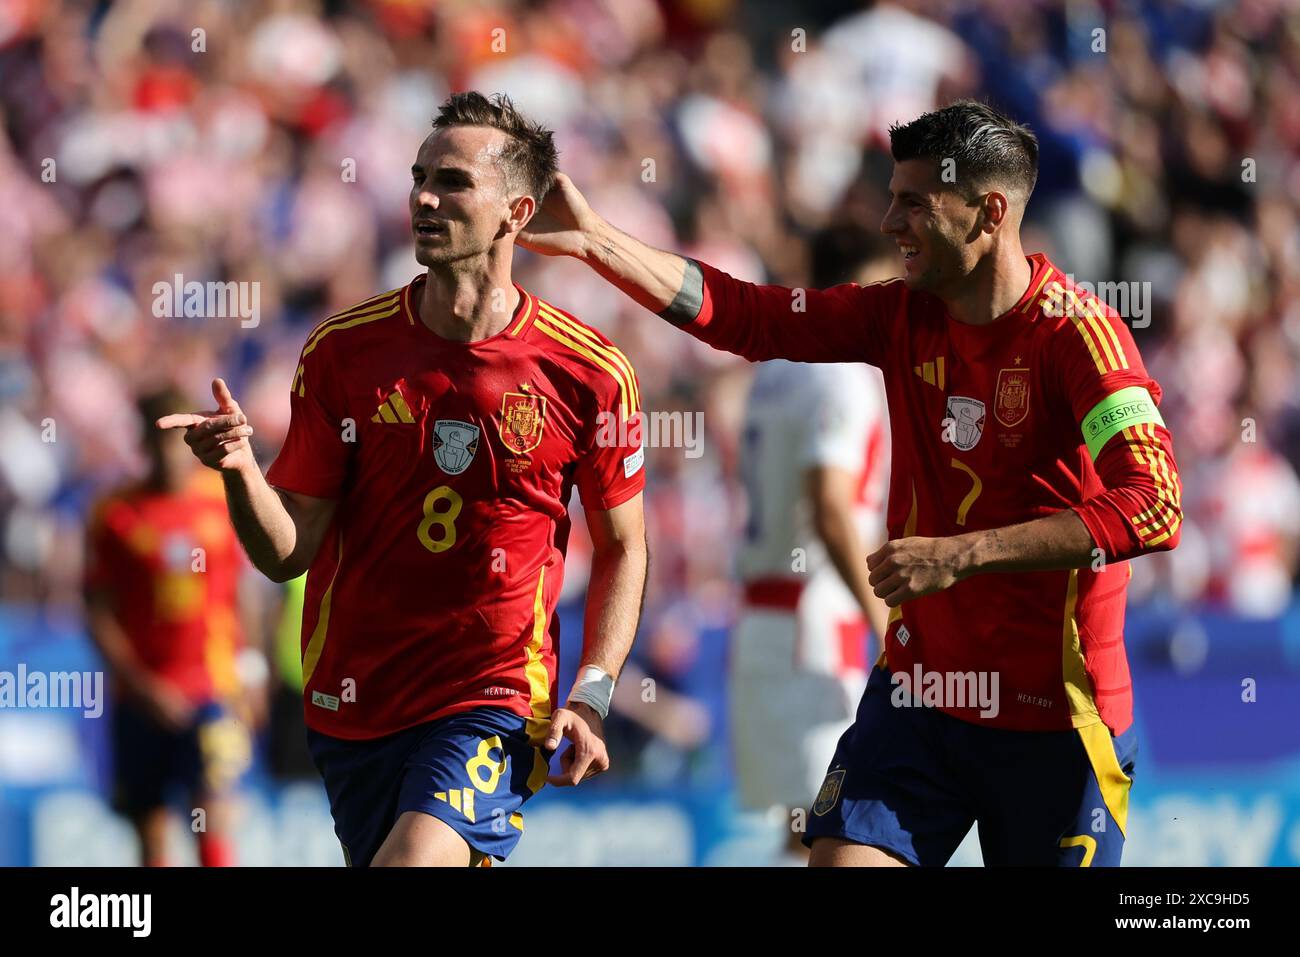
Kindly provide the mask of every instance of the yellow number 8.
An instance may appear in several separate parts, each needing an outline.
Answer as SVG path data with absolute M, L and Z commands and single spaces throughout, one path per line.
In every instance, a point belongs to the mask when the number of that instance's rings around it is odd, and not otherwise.
M 495 736 L 481 740 L 478 746 L 477 755 L 466 763 L 466 771 L 475 788 L 485 794 L 491 794 L 496 790 L 500 777 L 507 767 L 504 748 L 499 736 Z M 494 749 L 502 753 L 499 760 L 492 759 L 490 755 Z M 487 773 L 486 781 L 481 775 L 480 771 L 485 769 Z
M 430 491 L 424 500 L 423 507 L 424 517 L 418 527 L 418 537 L 423 546 L 432 552 L 438 553 L 448 550 L 455 545 L 457 536 L 454 523 L 463 506 L 463 499 L 457 492 L 447 486 L 441 486 Z M 430 531 L 435 524 L 443 530 L 441 536 L 436 540 L 430 536 Z M 434 506 L 443 501 L 451 503 L 445 510 L 436 510 Z

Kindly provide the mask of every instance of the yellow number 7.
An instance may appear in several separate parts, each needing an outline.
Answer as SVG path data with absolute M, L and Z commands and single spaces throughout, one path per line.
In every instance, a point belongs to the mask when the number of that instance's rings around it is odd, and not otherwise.
M 982 492 L 982 481 L 974 471 L 964 463 L 954 458 L 951 461 L 951 466 L 965 472 L 972 480 L 973 484 L 971 489 L 958 506 L 956 519 L 957 525 L 964 525 L 970 508 Z

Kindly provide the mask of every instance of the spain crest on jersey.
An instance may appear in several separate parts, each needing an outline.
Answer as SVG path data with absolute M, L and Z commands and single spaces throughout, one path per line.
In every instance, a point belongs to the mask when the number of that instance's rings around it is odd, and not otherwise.
M 813 814 L 817 816 L 823 816 L 833 808 L 839 799 L 843 781 L 846 774 L 844 769 L 831 771 L 827 774 L 816 797 L 812 809 Z
M 546 402 L 545 397 L 526 392 L 507 392 L 503 395 L 501 419 L 499 426 L 499 433 L 508 450 L 516 455 L 525 454 L 540 445 L 544 424 Z
M 1027 415 L 1028 411 L 1029 380 L 1028 369 L 1020 368 L 1006 368 L 999 371 L 995 395 L 995 416 L 1003 426 L 1013 427 L 1021 423 Z

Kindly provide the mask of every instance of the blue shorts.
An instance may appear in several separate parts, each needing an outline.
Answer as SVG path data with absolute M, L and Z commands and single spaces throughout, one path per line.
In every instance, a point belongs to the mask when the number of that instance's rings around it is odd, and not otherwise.
M 112 730 L 115 772 L 114 807 L 129 818 L 166 805 L 173 799 L 182 798 L 189 801 L 224 794 L 234 787 L 251 764 L 252 742 L 247 728 L 220 704 L 212 702 L 199 706 L 191 727 L 179 732 L 164 729 L 126 700 L 114 709 Z
M 883 848 L 917 866 L 943 866 L 975 822 L 986 866 L 1119 866 L 1124 843 L 1128 801 L 1138 747 L 1133 728 L 1114 738 L 1103 723 L 1068 731 L 1018 731 L 978 725 L 930 708 L 894 707 L 890 671 L 878 665 L 873 671 L 853 724 L 840 738 L 836 753 L 809 815 L 805 845 L 822 836 Z
M 411 810 L 426 813 L 450 825 L 474 851 L 504 860 L 517 843 L 524 829 L 520 806 L 544 785 L 551 752 L 531 744 L 523 718 L 501 708 L 481 707 L 431 721 L 382 738 L 356 741 L 335 738 L 308 729 L 308 748 L 325 785 L 338 838 L 349 866 L 368 866 L 401 814 Z

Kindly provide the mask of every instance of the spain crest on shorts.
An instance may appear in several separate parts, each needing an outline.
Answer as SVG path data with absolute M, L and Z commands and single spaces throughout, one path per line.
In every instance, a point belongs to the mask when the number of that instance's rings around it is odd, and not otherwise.
M 846 774 L 846 769 L 831 770 L 825 778 L 818 793 L 812 808 L 813 815 L 823 816 L 831 810 L 839 800 L 843 781 Z
M 995 416 L 1003 426 L 1013 427 L 1021 423 L 1028 414 L 1029 378 L 1029 370 L 1024 368 L 1003 368 L 999 373 L 995 394 Z
M 546 398 L 532 393 L 525 384 L 520 392 L 506 392 L 503 396 L 499 433 L 508 450 L 517 455 L 528 453 L 540 444 L 544 425 Z

